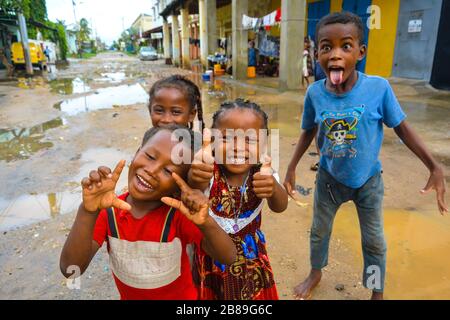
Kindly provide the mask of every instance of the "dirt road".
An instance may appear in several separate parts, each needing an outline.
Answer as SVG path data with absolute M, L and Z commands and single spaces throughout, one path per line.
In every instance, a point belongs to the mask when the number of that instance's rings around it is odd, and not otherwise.
M 81 199 L 79 181 L 92 169 L 102 165 L 113 166 L 120 158 L 130 160 L 136 151 L 143 133 L 150 125 L 146 93 L 156 80 L 174 73 L 183 73 L 199 83 L 199 74 L 163 65 L 162 61 L 145 62 L 117 53 L 103 53 L 88 60 L 73 60 L 68 67 L 40 77 L 0 83 L 0 177 L 1 185 L 0 212 L 0 299 L 117 299 L 118 295 L 109 270 L 106 248 L 102 248 L 81 280 L 81 290 L 69 290 L 59 270 L 59 255 L 74 218 L 74 213 Z M 434 194 L 418 195 L 428 178 L 426 169 L 395 136 L 391 130 L 386 130 L 384 147 L 381 156 L 384 170 L 386 235 L 388 242 L 388 267 L 386 298 L 450 298 L 450 259 L 447 254 L 450 247 L 450 217 L 438 217 Z M 263 218 L 263 229 L 266 234 L 269 253 L 281 299 L 292 299 L 292 288 L 309 272 L 309 230 L 312 212 L 312 193 L 301 197 L 298 203 L 290 201 L 288 210 L 281 214 L 266 212 Z M 222 100 L 244 97 L 261 104 L 269 116 L 270 127 L 280 129 L 280 174 L 282 178 L 298 137 L 304 90 L 280 94 L 276 89 L 222 79 L 213 86 L 202 85 L 204 115 L 208 126 L 212 115 Z M 362 263 L 358 222 L 352 205 L 345 205 L 338 215 L 331 244 L 329 267 L 325 268 L 323 280 L 315 292 L 314 299 L 367 299 L 370 293 L 361 286 Z M 445 167 L 448 181 L 450 162 L 449 131 L 450 95 L 432 90 L 421 84 L 393 79 L 393 86 L 413 125 Z M 306 189 L 313 188 L 315 173 L 308 168 L 318 160 L 313 145 L 298 167 L 296 181 Z M 426 282 L 421 277 L 425 268 L 431 273 Z M 121 188 L 125 186 L 126 171 L 119 184 Z

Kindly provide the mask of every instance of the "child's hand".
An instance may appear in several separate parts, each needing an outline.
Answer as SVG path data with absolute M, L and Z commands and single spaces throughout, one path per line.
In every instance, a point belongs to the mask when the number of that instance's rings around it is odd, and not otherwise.
M 441 168 L 438 169 L 431 172 L 429 179 L 425 187 L 421 192 L 423 194 L 427 193 L 433 189 L 436 190 L 437 201 L 439 210 L 442 216 L 446 212 L 448 212 L 448 208 L 445 202 L 445 198 L 444 197 L 446 189 L 445 183 L 444 174 Z
M 273 176 L 273 170 L 271 167 L 271 158 L 267 155 L 263 164 L 259 172 L 254 174 L 252 183 L 253 185 L 253 190 L 258 198 L 270 198 L 274 195 L 275 187 L 276 182 Z
M 198 184 L 202 184 L 209 183 L 213 176 L 214 164 L 214 159 L 212 154 L 211 141 L 211 134 L 210 130 L 206 128 L 203 134 L 203 144 L 201 149 L 194 155 L 194 159 L 190 169 L 190 181 Z
M 286 174 L 285 179 L 283 184 L 289 196 L 290 196 L 293 198 L 294 198 L 296 193 L 295 188 L 295 170 L 291 170 L 289 168 Z
M 191 189 L 184 180 L 175 173 L 172 173 L 172 176 L 179 187 L 181 191 L 181 201 L 170 197 L 165 197 L 161 198 L 162 202 L 181 211 L 187 218 L 197 225 L 202 225 L 206 223 L 209 217 L 208 211 L 209 205 L 209 199 L 199 190 L 195 189 Z
M 131 210 L 131 206 L 128 203 L 117 198 L 115 191 L 116 184 L 125 165 L 125 160 L 121 160 L 117 165 L 113 172 L 111 174 L 111 169 L 105 166 L 99 167 L 97 171 L 91 171 L 88 177 L 83 178 L 81 182 L 83 202 L 84 208 L 89 212 L 96 212 L 101 209 L 108 208 L 112 206 L 120 209 Z

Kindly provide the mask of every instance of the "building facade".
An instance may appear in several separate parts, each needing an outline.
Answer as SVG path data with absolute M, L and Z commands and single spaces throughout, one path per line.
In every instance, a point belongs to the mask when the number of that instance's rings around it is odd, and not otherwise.
M 267 0 L 251 1 L 247 0 L 160 0 L 160 13 L 165 23 L 167 32 L 163 34 L 169 47 L 164 46 L 166 58 L 171 58 L 176 64 L 189 66 L 182 61 L 192 59 L 192 50 L 184 51 L 184 47 L 189 45 L 184 34 L 195 34 L 192 30 L 182 31 L 192 26 L 183 22 L 182 14 L 198 14 L 199 41 L 200 47 L 199 57 L 203 67 L 208 68 L 207 56 L 220 52 L 233 59 L 233 76 L 237 79 L 246 79 L 248 41 L 253 40 L 261 47 L 261 41 L 269 41 L 268 47 L 276 49 L 267 52 L 278 64 L 280 80 L 280 88 L 297 88 L 300 82 L 295 80 L 301 72 L 301 57 L 299 52 L 303 52 L 303 36 L 309 36 L 314 42 L 316 25 L 323 16 L 333 12 L 350 11 L 360 16 L 364 24 L 364 42 L 367 47 L 366 57 L 357 65 L 357 69 L 368 74 L 386 77 L 394 76 L 427 81 L 434 79 L 438 86 L 442 76 L 433 76 L 434 71 L 439 73 L 440 69 L 435 67 L 435 56 L 444 57 L 450 50 L 446 36 L 444 16 L 449 0 Z M 277 9 L 281 14 L 281 21 L 264 28 L 243 28 L 243 16 L 262 18 L 271 14 Z M 173 22 L 176 18 L 176 32 L 173 31 Z

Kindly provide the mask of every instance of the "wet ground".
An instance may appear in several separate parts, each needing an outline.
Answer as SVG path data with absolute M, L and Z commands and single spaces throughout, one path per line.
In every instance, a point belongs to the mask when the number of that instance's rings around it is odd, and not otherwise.
M 105 249 L 97 255 L 82 281 L 82 290 L 67 290 L 58 268 L 59 255 L 81 197 L 79 182 L 90 170 L 102 165 L 112 166 L 120 159 L 130 160 L 139 145 L 142 134 L 151 125 L 147 108 L 148 90 L 155 81 L 170 74 L 183 73 L 201 85 L 205 124 L 211 125 L 211 115 L 222 101 L 243 97 L 259 103 L 269 115 L 270 127 L 280 131 L 280 171 L 282 178 L 298 137 L 304 94 L 304 90 L 279 93 L 275 82 L 269 78 L 239 82 L 223 76 L 212 83 L 202 83 L 199 73 L 166 66 L 161 61 L 145 62 L 117 53 L 104 53 L 88 60 L 72 60 L 69 66 L 28 79 L 19 75 L 14 81 L 0 81 L 0 182 L 0 289 L 0 298 L 61 298 L 65 299 L 94 298 L 118 298 L 110 273 Z M 422 196 L 418 192 L 426 183 L 427 171 L 420 161 L 412 155 L 391 130 L 386 130 L 381 158 L 384 166 L 385 192 L 385 221 L 388 246 L 388 266 L 385 297 L 395 299 L 421 298 L 425 299 L 450 298 L 450 261 L 447 254 L 450 248 L 450 216 L 441 217 L 437 211 L 433 194 Z M 291 200 L 288 210 L 281 214 L 266 214 L 263 223 L 270 256 L 281 299 L 292 299 L 292 289 L 309 271 L 308 241 L 311 218 L 312 194 L 305 193 L 296 202 Z M 352 205 L 346 204 L 338 214 L 331 244 L 330 263 L 316 292 L 316 299 L 365 299 L 370 295 L 361 285 L 362 263 L 358 222 Z M 446 179 L 450 182 L 450 94 L 432 89 L 421 83 L 392 78 L 393 87 L 410 121 L 432 152 L 446 167 Z M 297 181 L 306 191 L 314 186 L 314 173 L 308 169 L 317 159 L 313 145 L 298 166 Z M 119 183 L 119 189 L 125 188 L 125 171 Z M 344 285 L 344 290 L 335 290 L 336 285 Z

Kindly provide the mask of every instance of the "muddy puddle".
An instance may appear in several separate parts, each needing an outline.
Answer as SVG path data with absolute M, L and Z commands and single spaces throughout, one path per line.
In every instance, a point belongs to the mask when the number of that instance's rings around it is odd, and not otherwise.
M 94 81 L 100 82 L 115 83 L 119 83 L 123 81 L 127 78 L 127 76 L 125 72 L 107 72 L 99 74 L 102 76 L 99 78 L 94 78 Z
M 425 143 L 427 147 L 432 153 L 435 158 L 443 165 L 450 169 L 450 123 L 448 120 L 449 113 L 448 109 L 448 105 L 443 105 L 439 106 L 434 104 L 430 104 L 426 102 L 399 101 L 404 111 L 407 115 L 407 120 Z M 402 142 L 394 132 L 387 132 L 384 141 L 385 144 L 393 146 L 396 148 L 406 148 Z M 445 177 L 449 183 L 450 181 L 450 176 Z
M 64 95 L 80 94 L 89 92 L 92 89 L 88 85 L 86 81 L 78 77 L 74 78 L 68 78 L 56 79 L 49 82 L 51 92 L 59 94 Z
M 71 99 L 67 99 L 55 104 L 55 108 L 65 113 L 69 116 L 73 116 L 80 113 L 93 111 L 95 110 L 112 108 L 115 106 L 125 106 L 140 103 L 146 103 L 148 100 L 148 95 L 144 88 L 139 84 L 135 84 L 131 85 L 126 85 L 97 89 L 94 93 L 81 97 Z
M 18 160 L 28 159 L 32 155 L 40 150 L 52 147 L 53 143 L 49 141 L 45 141 L 45 133 L 47 130 L 63 126 L 67 123 L 66 119 L 60 117 L 29 128 L 5 129 L 0 129 L 0 160 L 3 160 L 7 162 Z
M 449 216 L 441 216 L 435 207 L 406 210 L 385 209 L 384 216 L 385 233 L 387 244 L 387 269 L 385 291 L 386 298 L 391 299 L 450 299 L 450 255 L 450 221 Z M 336 218 L 332 237 L 338 237 L 350 248 L 356 258 L 354 262 L 355 267 L 362 272 L 362 259 L 361 240 L 357 215 L 353 204 L 346 204 L 341 207 Z
M 82 165 L 78 174 L 72 177 L 68 177 L 66 182 L 63 184 L 65 190 L 39 194 L 28 194 L 22 195 L 13 199 L 7 199 L 0 197 L 0 231 L 6 231 L 11 229 L 28 225 L 41 221 L 57 217 L 58 215 L 70 213 L 77 209 L 81 201 L 81 191 L 80 182 L 84 176 L 88 176 L 89 172 L 96 169 L 102 165 L 109 166 L 112 170 L 119 161 L 124 158 L 129 163 L 133 155 L 129 155 L 115 149 L 102 148 L 90 149 L 83 153 L 81 157 Z M 127 165 L 124 169 L 117 185 L 116 191 L 120 193 L 125 190 L 127 183 L 128 166 Z

